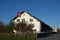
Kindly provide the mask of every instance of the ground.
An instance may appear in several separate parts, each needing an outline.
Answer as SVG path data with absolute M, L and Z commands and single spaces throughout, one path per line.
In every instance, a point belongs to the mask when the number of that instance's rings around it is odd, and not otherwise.
M 35 40 L 35 38 L 30 36 L 24 37 L 23 35 L 23 37 L 19 35 L 15 36 L 17 35 L 12 35 L 9 33 L 0 33 L 0 40 Z
M 23 38 L 25 37 L 23 37 L 10 35 L 9 33 L 7 34 L 3 33 L 5 34 L 1 33 L 3 34 L 0 33 L 0 40 L 37 40 L 35 39 L 40 40 L 60 40 L 60 32 L 59 34 L 55 34 L 45 35 L 44 34 L 40 35 L 40 36 L 44 35 L 45 36 L 37 38 L 31 37 Z
M 38 38 L 38 40 L 60 40 L 60 33 L 58 34 L 51 34 L 51 35 L 46 37 Z

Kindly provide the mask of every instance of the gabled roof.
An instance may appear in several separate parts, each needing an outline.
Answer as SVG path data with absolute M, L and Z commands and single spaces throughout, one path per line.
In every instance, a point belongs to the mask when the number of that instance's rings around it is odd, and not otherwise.
M 48 26 L 48 30 L 49 28 L 52 29 L 51 27 L 39 19 L 34 16 L 28 13 L 30 12 L 27 11 L 22 11 L 21 14 L 23 14 L 25 12 L 27 13 L 34 18 L 41 22 L 42 25 L 45 25 L 46 29 Z M 12 19 L 13 20 L 14 20 L 19 16 L 17 16 Z

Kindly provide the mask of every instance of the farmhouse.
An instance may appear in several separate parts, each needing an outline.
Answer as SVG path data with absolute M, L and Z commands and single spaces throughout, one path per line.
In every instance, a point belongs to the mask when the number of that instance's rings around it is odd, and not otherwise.
M 21 22 L 24 22 L 28 24 L 33 24 L 35 26 L 31 29 L 36 30 L 37 33 L 46 32 L 50 32 L 52 29 L 49 25 L 45 24 L 45 23 L 34 16 L 32 15 L 27 11 L 23 11 L 21 12 L 17 12 L 17 16 L 12 19 L 12 23 L 13 21 L 16 25 L 17 24 Z

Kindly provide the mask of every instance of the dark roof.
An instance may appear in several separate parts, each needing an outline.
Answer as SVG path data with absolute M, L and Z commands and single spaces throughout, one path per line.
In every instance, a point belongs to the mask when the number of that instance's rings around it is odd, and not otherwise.
M 39 21 L 41 22 L 41 24 L 46 26 L 47 29 L 47 26 L 49 30 L 49 28 L 52 29 L 51 27 L 39 19 L 34 16 L 30 14 L 29 13 L 28 11 L 22 11 L 21 13 L 23 14 L 25 12 L 29 14 L 29 15 L 33 17 Z M 19 16 L 17 16 L 12 19 L 13 20 L 14 20 Z

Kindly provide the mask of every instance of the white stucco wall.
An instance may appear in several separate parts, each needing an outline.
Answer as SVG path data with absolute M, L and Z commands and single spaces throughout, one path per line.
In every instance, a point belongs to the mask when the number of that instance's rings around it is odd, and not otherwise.
M 22 22 L 22 19 L 25 19 L 25 22 L 29 24 L 33 23 L 32 24 L 34 25 L 33 31 L 35 28 L 38 34 L 39 33 L 41 32 L 40 28 L 41 30 L 41 26 L 40 23 L 41 25 L 40 21 L 39 21 L 28 14 L 29 13 L 24 12 L 21 16 L 22 17 L 18 17 L 14 20 L 13 21 L 13 22 L 18 23 L 17 20 L 18 19 L 20 19 L 20 22 Z M 30 19 L 33 19 L 33 22 L 31 22 L 30 23 Z

